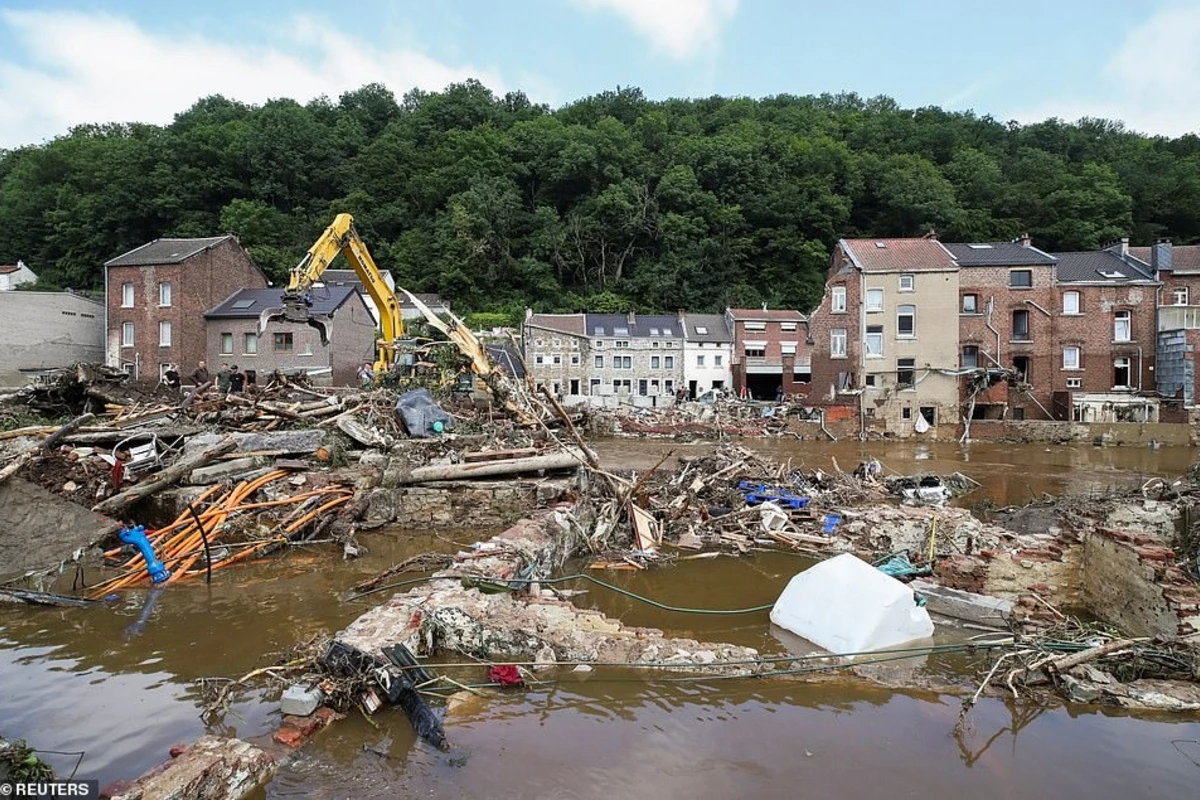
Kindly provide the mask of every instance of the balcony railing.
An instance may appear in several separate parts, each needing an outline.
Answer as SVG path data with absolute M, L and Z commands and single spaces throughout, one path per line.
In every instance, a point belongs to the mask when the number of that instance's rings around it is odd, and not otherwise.
M 1161 306 L 1158 312 L 1158 330 L 1200 329 L 1200 306 Z

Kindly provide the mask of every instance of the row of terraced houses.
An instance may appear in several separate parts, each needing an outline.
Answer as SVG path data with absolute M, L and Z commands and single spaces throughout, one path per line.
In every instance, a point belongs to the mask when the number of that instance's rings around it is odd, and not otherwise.
M 808 315 L 795 310 L 727 309 L 724 314 L 626 315 L 595 314 L 553 315 L 527 313 L 523 333 L 525 359 L 535 380 L 563 395 L 601 403 L 666 404 L 682 394 L 693 398 L 715 388 L 769 400 L 779 396 L 861 420 L 862 426 L 903 436 L 977 420 L 1066 420 L 1084 422 L 1147 422 L 1181 420 L 1200 402 L 1193 356 L 1200 333 L 1200 245 L 1131 247 L 1126 239 L 1098 251 L 1051 253 L 1036 248 L 1027 236 L 1010 242 L 944 243 L 930 236 L 898 239 L 843 239 L 835 246 L 821 303 Z

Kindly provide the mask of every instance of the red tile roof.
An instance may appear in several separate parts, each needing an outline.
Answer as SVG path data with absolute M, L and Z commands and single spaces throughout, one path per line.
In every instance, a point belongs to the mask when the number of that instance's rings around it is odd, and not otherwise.
M 534 314 L 526 319 L 526 323 L 531 326 L 581 336 L 585 335 L 585 314 Z
M 1200 245 L 1177 245 L 1172 248 L 1172 266 L 1173 270 L 1200 271 Z M 1129 247 L 1129 254 L 1147 264 L 1151 263 L 1151 247 Z
M 4 265 L 0 267 L 0 274 L 10 274 L 17 271 L 19 269 L 19 265 Z
M 847 253 L 853 263 L 865 272 L 908 272 L 958 269 L 957 264 L 950 252 L 935 239 L 921 237 L 896 239 L 842 239 L 840 245 Z
M 795 310 L 781 309 L 729 309 L 730 314 L 734 320 L 767 321 L 790 321 L 803 322 L 807 318 L 800 312 Z

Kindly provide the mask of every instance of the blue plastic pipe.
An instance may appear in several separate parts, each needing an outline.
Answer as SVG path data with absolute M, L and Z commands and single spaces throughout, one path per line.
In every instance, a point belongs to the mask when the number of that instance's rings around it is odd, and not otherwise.
M 158 560 L 154 551 L 145 534 L 145 528 L 142 524 L 131 528 L 123 528 L 118 534 L 121 541 L 136 547 L 144 558 L 151 581 L 155 584 L 165 582 L 170 576 L 170 571 L 166 569 L 162 562 Z

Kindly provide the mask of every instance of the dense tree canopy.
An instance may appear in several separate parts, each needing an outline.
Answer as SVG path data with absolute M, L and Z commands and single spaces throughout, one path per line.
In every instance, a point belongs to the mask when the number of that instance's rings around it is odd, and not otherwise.
M 1095 248 L 1120 235 L 1145 243 L 1167 236 L 1184 243 L 1200 239 L 1200 137 L 1148 138 L 1101 119 L 1019 125 L 935 108 L 903 109 L 888 98 L 863 99 L 855 95 L 648 101 L 637 88 L 605 92 L 552 111 L 515 92 L 499 98 L 477 82 L 466 82 L 439 93 L 411 92 L 400 101 L 379 84 L 304 105 L 285 99 L 253 107 L 215 96 L 202 99 L 167 126 L 135 125 L 84 126 L 45 144 L 0 153 L 0 264 L 25 259 L 48 286 L 94 288 L 103 282 L 103 261 L 156 237 L 236 233 L 268 275 L 280 280 L 336 212 L 352 212 L 377 261 L 409 289 L 442 292 L 460 309 L 516 315 L 526 304 L 542 310 L 719 308 L 762 303 L 808 310 L 819 296 L 830 247 L 841 236 L 908 236 L 935 229 L 944 240 L 1009 239 L 1028 231 L 1045 250 Z

